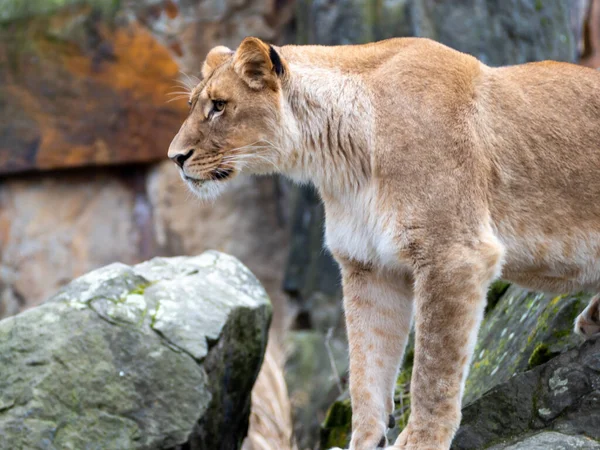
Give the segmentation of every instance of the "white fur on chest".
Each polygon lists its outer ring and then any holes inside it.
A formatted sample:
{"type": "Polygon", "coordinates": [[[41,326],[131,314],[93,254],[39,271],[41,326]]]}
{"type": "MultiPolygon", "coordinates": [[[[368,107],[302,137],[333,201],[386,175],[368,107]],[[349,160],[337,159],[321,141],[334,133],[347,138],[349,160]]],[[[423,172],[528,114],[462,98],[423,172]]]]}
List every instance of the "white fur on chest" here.
{"type": "Polygon", "coordinates": [[[398,240],[395,233],[396,223],[392,213],[388,211],[383,211],[378,206],[375,188],[370,187],[362,190],[358,193],[348,195],[326,202],[326,244],[333,253],[364,263],[371,263],[381,268],[392,269],[398,269],[404,266],[399,258],[398,240]]]}

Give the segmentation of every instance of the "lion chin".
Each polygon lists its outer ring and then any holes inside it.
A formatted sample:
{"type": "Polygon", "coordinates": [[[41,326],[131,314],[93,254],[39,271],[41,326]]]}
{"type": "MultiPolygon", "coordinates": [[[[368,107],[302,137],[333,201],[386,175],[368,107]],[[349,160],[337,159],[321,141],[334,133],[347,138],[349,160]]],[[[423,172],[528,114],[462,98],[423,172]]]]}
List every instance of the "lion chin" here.
{"type": "Polygon", "coordinates": [[[191,192],[199,199],[210,202],[215,201],[221,194],[227,190],[228,182],[215,180],[197,180],[187,177],[182,174],[182,178],[185,182],[191,192]]]}

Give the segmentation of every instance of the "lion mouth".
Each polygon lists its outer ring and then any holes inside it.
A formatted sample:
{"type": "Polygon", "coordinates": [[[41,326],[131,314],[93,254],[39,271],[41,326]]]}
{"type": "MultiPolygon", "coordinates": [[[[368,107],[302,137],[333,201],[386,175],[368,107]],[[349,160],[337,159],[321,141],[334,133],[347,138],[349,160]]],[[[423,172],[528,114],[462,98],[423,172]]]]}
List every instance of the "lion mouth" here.
{"type": "Polygon", "coordinates": [[[229,178],[233,173],[233,169],[229,168],[219,168],[221,169],[216,169],[212,174],[213,178],[217,180],[224,180],[229,178]]]}
{"type": "Polygon", "coordinates": [[[221,181],[225,180],[229,178],[233,175],[234,170],[230,168],[220,168],[213,170],[210,174],[210,178],[208,179],[197,178],[191,177],[182,171],[181,174],[182,178],[189,183],[193,184],[197,186],[201,186],[205,183],[209,181],[221,181]]]}
{"type": "Polygon", "coordinates": [[[206,180],[199,179],[191,177],[182,172],[182,177],[184,180],[184,181],[197,185],[202,185],[206,180]]]}

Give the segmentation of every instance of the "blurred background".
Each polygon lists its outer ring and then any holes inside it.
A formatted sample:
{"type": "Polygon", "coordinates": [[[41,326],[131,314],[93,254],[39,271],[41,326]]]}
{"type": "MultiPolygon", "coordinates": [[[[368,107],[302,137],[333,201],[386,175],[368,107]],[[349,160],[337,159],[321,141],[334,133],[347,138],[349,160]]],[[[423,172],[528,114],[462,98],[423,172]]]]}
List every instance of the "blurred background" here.
{"type": "Polygon", "coordinates": [[[183,186],[173,164],[165,161],[167,148],[187,113],[186,100],[169,102],[169,93],[178,90],[176,83],[198,76],[205,54],[216,44],[235,48],[245,36],[255,36],[275,44],[341,44],[362,43],[397,36],[426,36],[471,54],[494,66],[554,58],[600,68],[600,0],[68,0],[0,0],[0,319],[36,305],[76,276],[112,262],[136,263],[158,255],[193,255],[212,248],[234,255],[247,265],[265,286],[274,304],[273,337],[285,350],[285,376],[294,413],[294,426],[300,448],[315,448],[326,409],[345,387],[346,355],[337,267],[322,247],[323,212],[317,196],[310,188],[297,188],[279,177],[237,178],[234,187],[213,204],[200,204],[183,186]]]}

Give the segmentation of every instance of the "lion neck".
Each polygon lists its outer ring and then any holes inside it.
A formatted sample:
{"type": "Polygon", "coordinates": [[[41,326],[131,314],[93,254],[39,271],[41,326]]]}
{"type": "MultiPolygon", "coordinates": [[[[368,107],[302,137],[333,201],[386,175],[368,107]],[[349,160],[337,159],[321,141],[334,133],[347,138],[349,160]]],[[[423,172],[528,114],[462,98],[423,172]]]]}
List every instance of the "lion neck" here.
{"type": "Polygon", "coordinates": [[[284,146],[289,149],[287,174],[300,182],[311,181],[325,196],[338,196],[351,191],[357,191],[370,179],[371,173],[372,110],[370,100],[360,80],[354,77],[342,74],[334,69],[292,64],[290,73],[284,87],[283,98],[284,122],[289,124],[284,132],[287,142],[284,146]]]}

